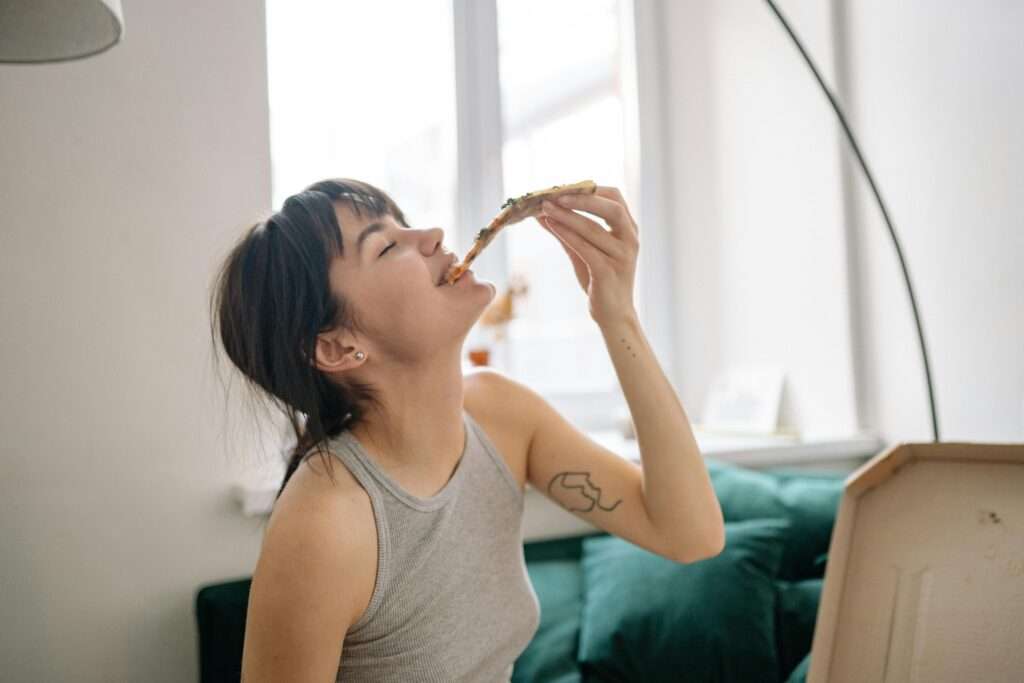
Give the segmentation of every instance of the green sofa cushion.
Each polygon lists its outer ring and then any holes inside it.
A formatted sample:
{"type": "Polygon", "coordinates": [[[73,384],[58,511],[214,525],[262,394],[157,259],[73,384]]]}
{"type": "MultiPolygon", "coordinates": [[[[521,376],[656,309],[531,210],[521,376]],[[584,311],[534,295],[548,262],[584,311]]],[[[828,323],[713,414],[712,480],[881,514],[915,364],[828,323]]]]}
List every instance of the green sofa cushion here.
{"type": "Polygon", "coordinates": [[[826,472],[817,475],[805,472],[774,472],[750,470],[706,456],[706,465],[726,522],[759,518],[786,518],[792,523],[784,544],[782,561],[779,570],[779,579],[794,581],[824,576],[824,554],[828,551],[833,526],[844,486],[845,474],[826,472]]]}
{"type": "Polygon", "coordinates": [[[779,680],[775,627],[776,578],[790,522],[784,519],[756,519],[725,523],[726,548],[717,556],[693,563],[677,563],[612,535],[584,538],[582,559],[584,600],[578,658],[585,680],[737,682],[768,683],[779,680]]]}
{"type": "Polygon", "coordinates": [[[809,670],[811,655],[809,652],[802,661],[799,663],[786,680],[785,683],[805,683],[809,670]]]}
{"type": "Polygon", "coordinates": [[[810,651],[823,582],[819,577],[796,582],[776,581],[777,602],[776,607],[776,636],[780,678],[784,680],[810,651]]]}
{"type": "Polygon", "coordinates": [[[577,658],[582,602],[582,572],[580,564],[583,536],[524,543],[524,555],[530,580],[541,604],[540,622],[533,638],[514,664],[512,683],[527,683],[535,681],[558,683],[579,683],[581,679],[577,658]]]}
{"type": "Polygon", "coordinates": [[[227,681],[236,681],[240,680],[247,606],[252,577],[243,577],[237,579],[207,584],[198,589],[195,601],[195,616],[198,627],[199,671],[199,680],[204,683],[227,681]]]}
{"type": "Polygon", "coordinates": [[[528,572],[542,606],[540,622],[536,634],[528,646],[515,662],[512,678],[512,683],[527,683],[535,681],[550,681],[560,683],[579,683],[581,679],[576,657],[580,628],[580,615],[582,604],[582,580],[579,562],[572,560],[551,560],[528,564],[528,572]]]}

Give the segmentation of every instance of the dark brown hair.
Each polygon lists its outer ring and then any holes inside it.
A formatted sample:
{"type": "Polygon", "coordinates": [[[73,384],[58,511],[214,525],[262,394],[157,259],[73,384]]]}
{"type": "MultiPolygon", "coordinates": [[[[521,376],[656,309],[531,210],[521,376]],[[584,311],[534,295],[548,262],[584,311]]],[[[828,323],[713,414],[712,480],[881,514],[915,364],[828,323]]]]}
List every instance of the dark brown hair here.
{"type": "Polygon", "coordinates": [[[287,198],[279,211],[246,230],[225,258],[214,279],[210,302],[212,340],[216,354],[218,337],[229,359],[241,372],[253,392],[283,412],[294,430],[295,443],[287,462],[284,478],[274,500],[278,499],[292,474],[310,449],[320,454],[326,466],[333,473],[325,441],[360,422],[370,404],[380,405],[374,386],[359,382],[335,383],[312,364],[317,334],[338,326],[355,331],[363,331],[352,303],[333,296],[328,277],[331,261],[345,252],[334,204],[343,201],[360,217],[365,212],[376,219],[388,213],[404,227],[409,227],[401,210],[385,192],[366,183],[351,179],[322,180],[287,198]]]}

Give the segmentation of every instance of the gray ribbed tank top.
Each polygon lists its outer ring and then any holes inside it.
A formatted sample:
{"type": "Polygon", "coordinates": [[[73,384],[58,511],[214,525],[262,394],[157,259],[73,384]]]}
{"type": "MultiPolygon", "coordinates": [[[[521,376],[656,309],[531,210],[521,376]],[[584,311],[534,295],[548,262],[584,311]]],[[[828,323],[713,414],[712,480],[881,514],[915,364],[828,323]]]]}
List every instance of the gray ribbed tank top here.
{"type": "Polygon", "coordinates": [[[356,437],[346,430],[331,440],[331,452],[338,456],[370,496],[377,529],[378,565],[373,595],[365,612],[347,631],[336,681],[351,683],[370,681],[377,683],[442,682],[508,682],[511,677],[514,662],[530,642],[539,624],[540,605],[526,570],[521,533],[523,493],[502,456],[480,425],[463,409],[466,438],[462,455],[448,483],[433,497],[421,498],[406,492],[374,462],[356,437]]]}

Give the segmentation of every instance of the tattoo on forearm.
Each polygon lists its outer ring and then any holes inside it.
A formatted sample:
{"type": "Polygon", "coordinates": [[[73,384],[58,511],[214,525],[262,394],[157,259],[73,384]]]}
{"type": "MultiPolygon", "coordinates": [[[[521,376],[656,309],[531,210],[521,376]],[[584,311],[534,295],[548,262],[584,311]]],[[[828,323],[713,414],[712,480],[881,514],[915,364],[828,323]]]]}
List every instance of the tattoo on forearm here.
{"type": "Polygon", "coordinates": [[[622,343],[626,343],[626,345],[627,350],[632,352],[632,354],[633,358],[636,358],[636,353],[632,351],[631,346],[631,345],[627,343],[625,338],[622,338],[621,341],[622,343]]]}
{"type": "Polygon", "coordinates": [[[610,506],[603,505],[601,501],[601,489],[592,483],[587,472],[566,472],[558,473],[550,482],[547,488],[550,495],[556,500],[561,501],[564,496],[560,497],[553,494],[556,487],[570,493],[569,503],[563,503],[569,511],[590,512],[596,506],[605,511],[612,511],[621,503],[621,499],[610,506]],[[578,507],[570,506],[570,502],[578,507]]]}

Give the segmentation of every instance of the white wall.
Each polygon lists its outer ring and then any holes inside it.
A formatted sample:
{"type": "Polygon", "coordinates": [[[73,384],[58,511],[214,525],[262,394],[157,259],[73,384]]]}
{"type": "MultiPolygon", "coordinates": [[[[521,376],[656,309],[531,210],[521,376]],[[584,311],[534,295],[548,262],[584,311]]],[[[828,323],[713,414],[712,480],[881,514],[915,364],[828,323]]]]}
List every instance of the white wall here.
{"type": "MultiPolygon", "coordinates": [[[[929,349],[942,441],[1024,441],[1024,204],[1020,201],[1024,182],[1024,45],[1019,32],[1024,23],[1024,3],[1003,0],[966,3],[949,0],[917,0],[894,3],[876,0],[845,3],[850,75],[848,90],[850,116],[894,220],[911,271],[929,349]]],[[[858,290],[861,300],[863,412],[867,421],[893,440],[930,440],[932,432],[922,365],[901,274],[883,222],[860,175],[854,186],[858,290]]]]}
{"type": "Polygon", "coordinates": [[[251,574],[262,533],[259,523],[242,517],[226,493],[251,455],[244,447],[242,415],[224,421],[222,390],[211,373],[206,296],[214,265],[242,227],[269,209],[270,185],[263,6],[261,2],[163,2],[140,0],[125,3],[126,40],[105,54],[76,63],[0,67],[0,435],[0,677],[5,681],[197,681],[193,599],[199,584],[251,574]]]}
{"type": "MultiPolygon", "coordinates": [[[[805,432],[838,433],[858,427],[878,433],[886,441],[931,440],[931,431],[924,377],[909,305],[894,252],[859,171],[842,167],[849,154],[831,109],[801,59],[764,3],[735,0],[663,1],[667,45],[675,247],[678,340],[675,382],[692,418],[697,416],[712,374],[732,364],[759,360],[780,361],[790,370],[788,421],[805,432]]],[[[1024,47],[1016,32],[1024,17],[1020,3],[837,2],[783,1],[778,3],[839,95],[896,222],[924,319],[944,440],[1021,440],[1024,436],[1024,310],[1018,294],[1024,290],[1024,209],[1011,192],[1020,187],[1024,108],[1020,76],[1024,47]]]]}
{"type": "MultiPolygon", "coordinates": [[[[669,117],[674,206],[678,338],[676,384],[692,419],[698,419],[712,375],[735,363],[779,363],[788,371],[784,421],[807,435],[849,435],[857,430],[846,268],[837,131],[827,104],[765,4],[745,0],[664,2],[669,62],[669,117]]],[[[782,5],[826,74],[833,74],[831,16],[828,3],[789,2],[782,5]]]]}

